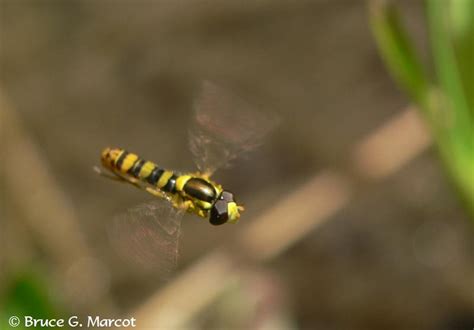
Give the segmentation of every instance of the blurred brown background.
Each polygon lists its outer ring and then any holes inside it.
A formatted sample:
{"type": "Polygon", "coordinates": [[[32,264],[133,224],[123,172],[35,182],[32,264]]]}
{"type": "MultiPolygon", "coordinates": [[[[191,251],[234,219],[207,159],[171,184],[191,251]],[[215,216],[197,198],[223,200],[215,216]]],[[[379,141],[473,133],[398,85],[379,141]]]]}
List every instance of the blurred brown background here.
{"type": "MultiPolygon", "coordinates": [[[[216,179],[235,192],[248,208],[239,225],[214,227],[191,216],[184,218],[178,274],[213,248],[229,240],[239,228],[276,203],[323,168],[332,167],[352,176],[346,165],[355,143],[406,107],[408,101],[395,87],[380,61],[368,27],[367,9],[363,1],[67,1],[0,1],[2,91],[16,117],[17,122],[38,152],[77,225],[76,229],[88,250],[86,260],[71,254],[69,266],[53,260],[37,229],[30,229],[33,215],[6,184],[2,190],[5,203],[5,236],[3,290],[8,286],[8,276],[19,269],[38,268],[47,275],[64,272],[63,284],[51,284],[53,297],[71,314],[95,315],[100,308],[114,316],[132,311],[167,282],[149,272],[133,269],[117,256],[106,236],[112,216],[151,198],[140,191],[103,180],[92,171],[104,146],[124,147],[171,169],[194,170],[187,144],[187,127],[192,115],[192,100],[203,78],[219,82],[281,117],[281,123],[257,150],[216,175],[216,179]],[[81,272],[84,260],[93,265],[91,277],[81,272]],[[61,289],[65,283],[74,289],[61,289]]],[[[262,268],[275,280],[292,327],[307,329],[471,329],[474,323],[474,264],[472,228],[440,166],[434,150],[427,151],[389,178],[363,187],[347,207],[262,268]]],[[[427,51],[420,2],[400,2],[421,51],[427,51]]],[[[5,167],[5,175],[19,176],[24,195],[45,194],[43,187],[27,185],[36,168],[33,164],[21,171],[5,167]]],[[[196,327],[226,327],[211,313],[196,323],[196,327]]],[[[58,219],[38,224],[61,237],[61,230],[54,226],[58,219]]],[[[17,127],[5,120],[1,124],[7,130],[17,127]]],[[[67,260],[68,242],[50,246],[64,246],[67,260]]],[[[8,150],[24,151],[11,144],[8,150]]]]}

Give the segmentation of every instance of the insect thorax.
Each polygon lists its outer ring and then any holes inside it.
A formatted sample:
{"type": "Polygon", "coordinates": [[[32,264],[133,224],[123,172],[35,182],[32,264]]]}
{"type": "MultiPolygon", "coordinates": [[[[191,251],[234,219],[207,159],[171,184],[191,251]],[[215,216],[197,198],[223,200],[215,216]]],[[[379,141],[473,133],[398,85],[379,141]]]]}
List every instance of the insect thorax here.
{"type": "Polygon", "coordinates": [[[205,210],[209,210],[217,198],[220,188],[219,186],[203,178],[193,175],[182,175],[177,180],[177,190],[182,194],[185,199],[188,199],[195,203],[198,208],[205,210]]]}

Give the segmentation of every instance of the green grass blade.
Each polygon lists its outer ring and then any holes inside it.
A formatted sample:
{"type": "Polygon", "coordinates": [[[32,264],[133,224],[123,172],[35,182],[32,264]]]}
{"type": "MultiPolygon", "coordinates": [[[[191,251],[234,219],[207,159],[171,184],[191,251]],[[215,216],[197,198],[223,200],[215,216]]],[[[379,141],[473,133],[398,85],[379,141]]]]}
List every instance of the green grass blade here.
{"type": "Polygon", "coordinates": [[[427,0],[427,4],[429,26],[435,66],[440,86],[446,94],[450,106],[458,113],[464,115],[469,113],[469,107],[467,103],[462,85],[462,81],[460,77],[458,65],[455,55],[453,43],[450,38],[449,19],[449,1],[427,0]]]}
{"type": "Polygon", "coordinates": [[[421,108],[426,109],[429,93],[429,81],[425,73],[424,69],[406,32],[402,27],[398,13],[393,5],[384,1],[374,0],[369,2],[370,21],[372,30],[383,59],[392,75],[400,86],[407,91],[410,96],[421,108]]]}
{"type": "Polygon", "coordinates": [[[458,64],[460,76],[466,100],[469,106],[471,120],[474,119],[474,1],[470,0],[451,0],[449,4],[448,22],[455,55],[458,64]]]}
{"type": "Polygon", "coordinates": [[[436,76],[436,80],[430,80],[427,76],[408,35],[402,25],[397,10],[390,1],[370,0],[370,24],[380,52],[390,72],[400,86],[407,91],[411,98],[425,114],[443,160],[468,207],[474,216],[474,51],[474,0],[426,0],[427,4],[426,9],[429,27],[428,31],[431,39],[433,60],[436,76]]]}
{"type": "Polygon", "coordinates": [[[437,139],[442,155],[458,186],[468,203],[469,209],[474,210],[474,124],[472,112],[467,95],[472,86],[465,83],[471,84],[474,60],[471,56],[464,54],[466,48],[464,43],[471,43],[472,35],[466,35],[473,23],[468,21],[473,19],[470,13],[460,13],[461,6],[468,6],[462,8],[472,8],[471,4],[460,2],[452,4],[457,1],[435,0],[427,0],[427,10],[433,57],[439,89],[441,95],[439,104],[432,106],[438,109],[439,116],[435,119],[438,129],[437,139]],[[458,47],[457,53],[455,47],[455,41],[458,47]]]}

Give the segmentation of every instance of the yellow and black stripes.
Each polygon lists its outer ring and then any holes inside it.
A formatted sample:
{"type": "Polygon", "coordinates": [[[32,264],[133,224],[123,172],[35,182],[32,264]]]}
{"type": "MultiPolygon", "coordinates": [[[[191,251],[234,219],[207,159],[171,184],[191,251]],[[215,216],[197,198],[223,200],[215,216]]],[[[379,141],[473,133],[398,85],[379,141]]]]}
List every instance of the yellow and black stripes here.
{"type": "Polygon", "coordinates": [[[152,171],[150,175],[146,178],[147,182],[152,185],[156,185],[158,181],[162,175],[164,171],[164,170],[157,167],[155,167],[152,171]]]}
{"type": "Polygon", "coordinates": [[[143,159],[137,159],[133,165],[129,170],[128,173],[133,176],[133,177],[138,178],[141,170],[145,162],[143,159]]]}
{"type": "Polygon", "coordinates": [[[179,177],[171,171],[162,169],[152,162],[143,160],[135,154],[122,149],[106,149],[102,155],[102,162],[105,166],[114,171],[117,171],[123,175],[127,175],[147,183],[169,193],[176,193],[176,179],[179,177]]]}
{"type": "Polygon", "coordinates": [[[114,164],[117,169],[122,170],[123,162],[124,164],[124,159],[128,157],[129,153],[128,151],[122,150],[119,154],[117,158],[115,158],[114,164]]]}
{"type": "Polygon", "coordinates": [[[121,173],[126,174],[133,167],[137,160],[139,160],[138,156],[136,154],[130,153],[124,150],[122,150],[119,154],[115,161],[115,166],[121,173]]]}

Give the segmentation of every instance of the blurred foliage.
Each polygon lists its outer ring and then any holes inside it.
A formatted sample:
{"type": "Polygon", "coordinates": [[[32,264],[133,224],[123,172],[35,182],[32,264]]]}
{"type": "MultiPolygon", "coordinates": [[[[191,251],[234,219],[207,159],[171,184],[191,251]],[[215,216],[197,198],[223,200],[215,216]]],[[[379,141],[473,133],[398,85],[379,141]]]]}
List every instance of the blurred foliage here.
{"type": "Polygon", "coordinates": [[[47,290],[48,286],[41,278],[38,274],[31,272],[27,272],[12,276],[1,301],[0,320],[0,329],[8,329],[8,319],[13,316],[19,317],[22,322],[16,329],[26,329],[23,324],[23,316],[31,316],[37,319],[56,319],[61,317],[59,310],[51,299],[47,290]]]}
{"type": "Polygon", "coordinates": [[[474,56],[474,0],[427,0],[425,8],[427,19],[427,28],[431,43],[431,54],[434,72],[433,78],[423,66],[409,35],[402,23],[396,7],[389,1],[374,0],[370,2],[370,11],[371,25],[382,57],[395,80],[406,91],[422,113],[430,128],[442,159],[474,220],[474,56]]]}

